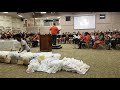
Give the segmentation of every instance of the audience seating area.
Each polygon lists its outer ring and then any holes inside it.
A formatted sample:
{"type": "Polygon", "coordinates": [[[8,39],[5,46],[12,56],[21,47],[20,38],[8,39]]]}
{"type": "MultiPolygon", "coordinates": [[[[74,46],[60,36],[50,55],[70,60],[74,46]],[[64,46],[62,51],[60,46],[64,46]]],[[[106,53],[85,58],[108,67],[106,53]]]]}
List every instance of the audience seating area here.
{"type": "MultiPolygon", "coordinates": [[[[107,32],[102,32],[96,31],[98,32],[87,32],[89,36],[90,36],[90,38],[89,42],[85,43],[87,42],[83,42],[85,38],[85,34],[86,32],[82,32],[82,34],[80,32],[76,33],[75,32],[71,33],[67,32],[60,35],[58,33],[57,38],[57,44],[74,44],[78,45],[79,48],[81,42],[81,48],[93,48],[94,45],[96,44],[96,47],[93,49],[100,49],[98,48],[107,49],[118,49],[120,46],[120,33],[119,31],[107,32]],[[97,43],[95,43],[98,42],[99,41],[101,34],[102,33],[103,33],[103,37],[104,41],[101,43],[97,43]],[[82,36],[82,39],[81,37],[82,36]]],[[[21,33],[20,31],[19,35],[20,33],[22,37],[25,41],[26,39],[26,41],[30,47],[38,47],[39,45],[40,39],[39,34],[37,34],[25,32],[21,33]]],[[[16,39],[15,35],[19,33],[15,33],[5,32],[0,34],[0,38],[1,40],[5,40],[16,39]]]]}
{"type": "MultiPolygon", "coordinates": [[[[116,31],[117,32],[112,31],[114,32],[93,32],[89,33],[91,38],[89,42],[87,43],[84,42],[84,44],[83,42],[81,48],[93,48],[93,46],[95,42],[95,41],[99,41],[100,33],[103,33],[104,41],[101,43],[97,45],[96,49],[108,49],[106,50],[114,49],[118,49],[120,45],[120,32],[116,31]],[[115,38],[115,40],[113,43],[113,38],[115,38]],[[94,41],[92,37],[94,36],[94,41]]],[[[68,37],[68,39],[64,33],[62,35],[58,35],[57,38],[57,43],[60,44],[78,44],[79,46],[79,43],[83,40],[80,40],[80,38],[76,38],[75,35],[78,35],[80,37],[80,35],[82,35],[84,39],[84,34],[77,33],[69,34],[68,37]]]]}

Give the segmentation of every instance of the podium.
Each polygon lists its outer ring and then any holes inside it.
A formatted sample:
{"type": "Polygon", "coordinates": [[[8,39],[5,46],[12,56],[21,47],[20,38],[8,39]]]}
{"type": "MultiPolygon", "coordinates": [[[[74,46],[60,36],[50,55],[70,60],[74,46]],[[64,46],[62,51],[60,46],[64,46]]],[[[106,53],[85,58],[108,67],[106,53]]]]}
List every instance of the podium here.
{"type": "Polygon", "coordinates": [[[52,51],[52,36],[49,34],[45,35],[40,35],[40,51],[43,52],[48,52],[52,51]]]}

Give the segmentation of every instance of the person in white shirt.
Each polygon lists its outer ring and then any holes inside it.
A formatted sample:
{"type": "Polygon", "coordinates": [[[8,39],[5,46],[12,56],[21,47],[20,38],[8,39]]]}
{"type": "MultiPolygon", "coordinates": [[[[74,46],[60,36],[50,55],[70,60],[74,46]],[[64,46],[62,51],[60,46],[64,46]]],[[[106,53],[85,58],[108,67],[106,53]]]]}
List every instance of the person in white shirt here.
{"type": "Polygon", "coordinates": [[[95,36],[93,32],[91,32],[91,37],[92,47],[94,44],[95,40],[95,36]]]}
{"type": "Polygon", "coordinates": [[[18,34],[16,35],[17,41],[19,41],[21,44],[21,48],[20,48],[18,53],[20,53],[26,50],[28,52],[30,52],[30,48],[26,42],[26,41],[22,39],[20,34],[18,34]]]}
{"type": "Polygon", "coordinates": [[[75,41],[75,44],[79,44],[80,40],[80,36],[78,34],[74,34],[73,37],[75,41]]]}

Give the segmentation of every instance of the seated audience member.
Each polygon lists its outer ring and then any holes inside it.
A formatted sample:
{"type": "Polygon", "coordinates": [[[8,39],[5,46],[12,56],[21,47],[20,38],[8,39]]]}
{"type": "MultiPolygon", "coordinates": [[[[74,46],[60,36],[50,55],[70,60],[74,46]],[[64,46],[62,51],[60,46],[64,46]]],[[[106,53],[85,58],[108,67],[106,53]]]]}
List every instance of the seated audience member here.
{"type": "Polygon", "coordinates": [[[74,34],[73,36],[74,38],[74,42],[75,44],[79,44],[80,40],[80,36],[78,34],[74,34]]]}
{"type": "Polygon", "coordinates": [[[29,36],[26,36],[26,39],[25,39],[28,44],[30,41],[30,40],[29,36]]]}
{"type": "Polygon", "coordinates": [[[111,46],[114,50],[115,48],[116,50],[117,38],[116,32],[113,32],[111,38],[111,46]]]}
{"type": "Polygon", "coordinates": [[[108,50],[109,49],[110,51],[111,45],[111,37],[112,39],[111,33],[107,32],[105,32],[105,44],[109,46],[108,50]]]}
{"type": "Polygon", "coordinates": [[[28,52],[30,52],[30,48],[26,42],[26,41],[22,39],[20,34],[18,34],[16,35],[17,41],[19,41],[21,44],[21,48],[19,49],[19,53],[20,53],[26,50],[28,52]]]}
{"type": "Polygon", "coordinates": [[[89,33],[87,32],[85,32],[85,34],[83,38],[80,42],[79,47],[80,50],[82,46],[82,43],[89,43],[91,39],[91,37],[89,33]]]}
{"type": "Polygon", "coordinates": [[[3,33],[1,36],[1,39],[6,39],[7,38],[5,34],[7,33],[3,33]]]}
{"type": "Polygon", "coordinates": [[[119,32],[116,37],[117,39],[117,44],[120,44],[120,32],[119,32]]]}
{"type": "Polygon", "coordinates": [[[24,31],[22,34],[22,39],[25,40],[26,38],[26,33],[24,31]]]}
{"type": "Polygon", "coordinates": [[[74,31],[73,33],[73,44],[75,44],[75,35],[76,35],[74,31]]]}
{"type": "Polygon", "coordinates": [[[7,35],[7,39],[10,39],[11,37],[11,33],[9,31],[5,34],[7,35]]]}
{"type": "Polygon", "coordinates": [[[40,35],[38,33],[36,36],[37,41],[40,41],[40,35]]]}
{"type": "Polygon", "coordinates": [[[68,37],[69,33],[70,32],[67,33],[66,31],[65,36],[65,43],[67,43],[68,45],[69,41],[69,35],[68,37]]]}
{"type": "Polygon", "coordinates": [[[80,38],[80,42],[83,38],[83,35],[81,34],[79,34],[80,38]]]}
{"type": "Polygon", "coordinates": [[[16,37],[16,35],[17,34],[13,33],[12,37],[15,41],[16,37]]]}
{"type": "Polygon", "coordinates": [[[99,38],[99,33],[95,33],[95,40],[96,42],[99,38]]]}
{"type": "Polygon", "coordinates": [[[98,40],[94,42],[93,49],[97,49],[95,48],[100,44],[104,44],[105,43],[104,40],[104,33],[100,32],[100,34],[98,40]]]}
{"type": "Polygon", "coordinates": [[[38,45],[38,40],[36,34],[35,34],[33,38],[33,39],[32,43],[33,41],[32,45],[33,47],[37,47],[38,45]]]}
{"type": "Polygon", "coordinates": [[[69,39],[69,43],[72,44],[73,40],[73,35],[71,33],[68,35],[69,39]]]}
{"type": "Polygon", "coordinates": [[[63,32],[61,39],[61,43],[65,43],[65,34],[63,32]]]}
{"type": "Polygon", "coordinates": [[[59,44],[61,40],[61,35],[57,35],[57,43],[59,44]]]}
{"type": "Polygon", "coordinates": [[[95,40],[95,36],[93,32],[91,32],[91,37],[92,47],[94,44],[95,40]]]}

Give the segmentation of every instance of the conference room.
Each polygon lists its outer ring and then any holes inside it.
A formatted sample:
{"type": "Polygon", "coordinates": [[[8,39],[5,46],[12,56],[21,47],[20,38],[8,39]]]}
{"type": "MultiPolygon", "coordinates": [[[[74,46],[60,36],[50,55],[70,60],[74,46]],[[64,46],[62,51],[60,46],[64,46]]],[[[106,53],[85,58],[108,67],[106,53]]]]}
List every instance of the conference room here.
{"type": "Polygon", "coordinates": [[[24,78],[120,78],[119,66],[120,58],[119,52],[120,48],[120,12],[0,12],[0,72],[0,78],[17,78],[15,77],[24,78]]]}

